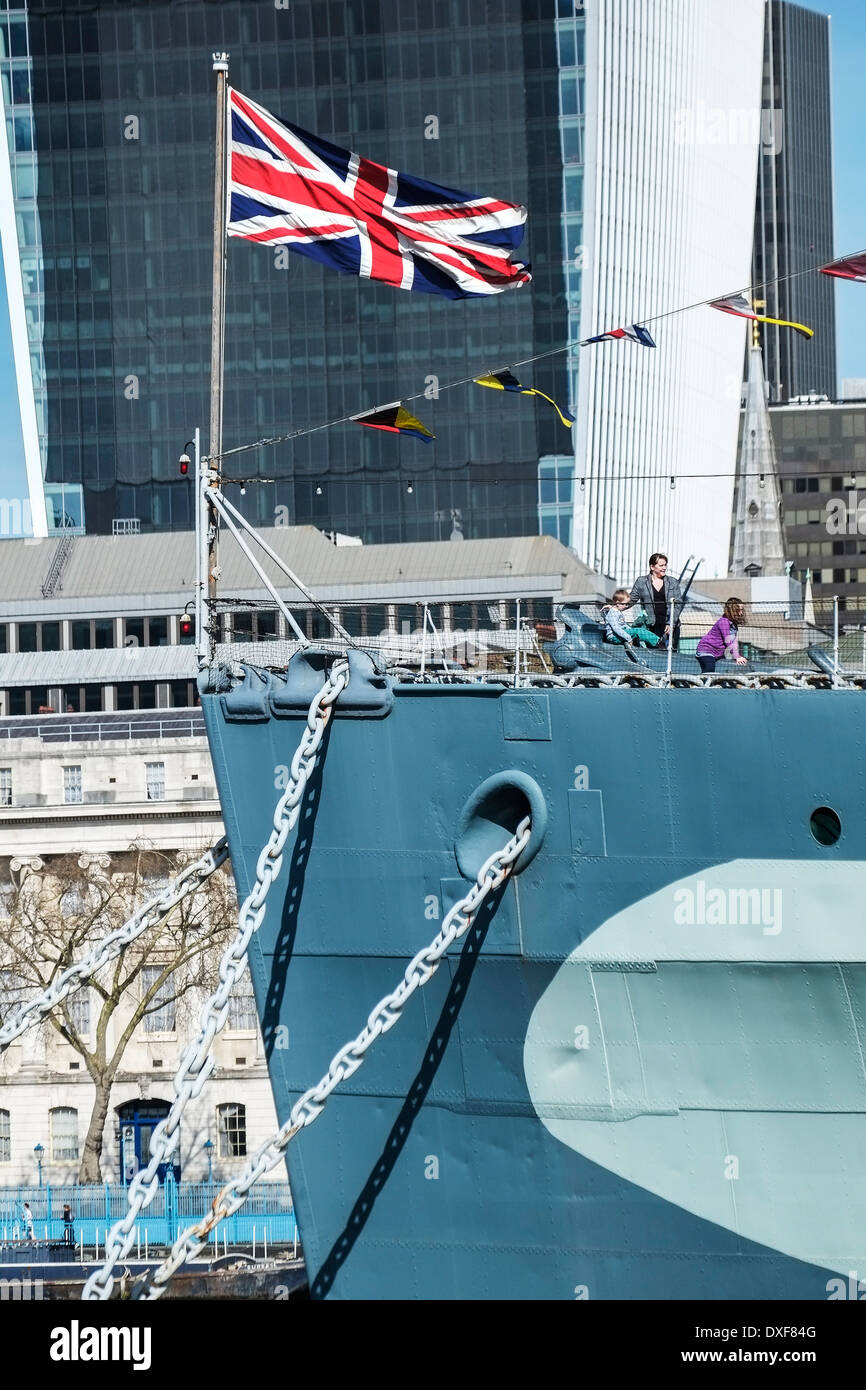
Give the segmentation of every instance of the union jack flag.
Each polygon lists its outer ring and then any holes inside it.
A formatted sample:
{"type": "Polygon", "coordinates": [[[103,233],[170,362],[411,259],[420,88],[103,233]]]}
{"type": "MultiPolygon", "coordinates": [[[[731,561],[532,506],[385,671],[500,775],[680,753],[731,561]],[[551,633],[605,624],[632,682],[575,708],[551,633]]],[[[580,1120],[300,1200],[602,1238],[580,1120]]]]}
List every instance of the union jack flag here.
{"type": "Polygon", "coordinates": [[[281,243],[340,272],[379,280],[399,288],[459,298],[486,296],[524,285],[531,277],[526,265],[509,257],[522,240],[526,208],[506,202],[442,187],[398,172],[337,147],[294,126],[281,123],[251,100],[230,88],[229,109],[231,122],[228,235],[269,243],[281,243]]]}

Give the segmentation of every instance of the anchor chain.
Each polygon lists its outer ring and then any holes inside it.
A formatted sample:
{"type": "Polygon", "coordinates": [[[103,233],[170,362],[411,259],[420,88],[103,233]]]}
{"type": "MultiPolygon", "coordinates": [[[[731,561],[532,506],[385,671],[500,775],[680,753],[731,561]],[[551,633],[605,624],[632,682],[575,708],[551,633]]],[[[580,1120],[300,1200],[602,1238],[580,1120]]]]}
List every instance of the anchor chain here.
{"type": "Polygon", "coordinates": [[[397,988],[374,1007],[362,1032],[335,1055],[325,1075],[298,1099],[281,1129],[256,1151],[239,1177],[225,1186],[214,1200],[211,1212],[199,1223],[183,1231],[153,1276],[145,1275],[134,1287],[133,1298],[154,1301],[164,1293],[169,1280],[186,1261],[193,1258],[205,1247],[210,1230],[244,1204],[253,1185],[280,1162],[289,1143],[302,1129],[316,1121],[333,1091],[358,1070],[373,1043],[397,1023],[410,996],[433,976],[450,946],[465,935],[485,899],[509,878],[514,864],[529,842],[532,823],[527,815],[504,847],[487,858],[469,892],[449,910],[435,939],[414,956],[397,988]]]}
{"type": "Polygon", "coordinates": [[[175,1099],[167,1116],[156,1127],[151,1138],[149,1163],[135,1175],[127,1190],[128,1208],[126,1214],[113,1226],[107,1240],[104,1264],[87,1279],[81,1299],[109,1299],[114,1285],[113,1267],[129,1253],[134,1239],[134,1229],[141,1211],[150,1204],[159,1187],[158,1169],[171,1156],[179,1142],[179,1123],[189,1101],[198,1097],[214,1066],[212,1042],[227,1020],[232,988],[246,969],[248,944],[264,919],[268,893],[281,868],[286,841],[299,816],[301,803],[311,774],[314,769],[334,703],[349,681],[349,665],[344,658],[335,662],[326,681],[311,703],[304,731],[292,761],[288,784],[275,809],[272,832],[257,861],[256,883],[240,909],[236,936],[221,957],[219,968],[220,985],[201,1010],[198,1035],[185,1049],[174,1081],[175,1099]]]}
{"type": "Polygon", "coordinates": [[[186,867],[162,893],[143,906],[119,928],[106,936],[86,956],[57,975],[38,996],[16,1009],[0,1028],[0,1053],[29,1028],[48,1016],[56,1006],[118,956],[133,942],[151,927],[157,924],[184,899],[197,891],[206,880],[224,863],[228,856],[227,842],[224,836],[194,863],[186,867]]]}

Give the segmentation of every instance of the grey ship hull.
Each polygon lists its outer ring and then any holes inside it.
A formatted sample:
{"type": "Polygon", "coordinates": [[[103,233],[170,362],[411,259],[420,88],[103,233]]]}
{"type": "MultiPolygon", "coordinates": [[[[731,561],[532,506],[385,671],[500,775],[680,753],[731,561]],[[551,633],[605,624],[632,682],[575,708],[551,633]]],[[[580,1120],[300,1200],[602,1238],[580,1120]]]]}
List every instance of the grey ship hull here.
{"type": "MultiPolygon", "coordinates": [[[[396,983],[486,854],[505,840],[530,801],[535,853],[326,1107],[290,1146],[288,1163],[312,1294],[346,1298],[826,1299],[835,1279],[866,1270],[866,1187],[861,1156],[866,1142],[866,935],[862,926],[866,735],[855,732],[861,692],[610,689],[507,690],[493,685],[396,684],[364,672],[361,658],[337,710],[252,952],[251,967],[280,1120],[396,983]],[[818,808],[832,808],[842,824],[836,843],[819,843],[809,821],[818,808]],[[500,788],[472,811],[473,793],[493,776],[500,788]]],[[[243,686],[201,696],[240,897],[248,894],[309,701],[311,668],[295,657],[288,681],[248,669],[243,686]]]]}

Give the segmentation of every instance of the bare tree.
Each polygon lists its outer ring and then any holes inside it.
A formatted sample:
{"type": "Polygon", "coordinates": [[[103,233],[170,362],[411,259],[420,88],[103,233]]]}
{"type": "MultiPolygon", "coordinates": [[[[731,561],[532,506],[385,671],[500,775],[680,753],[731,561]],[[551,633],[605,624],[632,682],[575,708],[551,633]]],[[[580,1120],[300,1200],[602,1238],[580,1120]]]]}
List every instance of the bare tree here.
{"type": "MultiPolygon", "coordinates": [[[[79,1183],[100,1183],[104,1127],[110,1108],[111,1090],[130,1040],[144,1018],[161,1010],[173,1018],[191,1008],[190,990],[216,988],[219,956],[235,926],[237,907],[231,876],[220,870],[85,985],[96,999],[95,1019],[88,1024],[79,998],[70,995],[48,1016],[51,1027],[81,1056],[96,1090],[80,1161],[79,1183]]],[[[90,952],[103,937],[123,924],[135,909],[164,889],[178,869],[177,856],[134,845],[124,856],[75,855],[46,860],[20,860],[3,887],[3,916],[0,920],[0,1014],[44,988],[64,969],[90,952]]]]}

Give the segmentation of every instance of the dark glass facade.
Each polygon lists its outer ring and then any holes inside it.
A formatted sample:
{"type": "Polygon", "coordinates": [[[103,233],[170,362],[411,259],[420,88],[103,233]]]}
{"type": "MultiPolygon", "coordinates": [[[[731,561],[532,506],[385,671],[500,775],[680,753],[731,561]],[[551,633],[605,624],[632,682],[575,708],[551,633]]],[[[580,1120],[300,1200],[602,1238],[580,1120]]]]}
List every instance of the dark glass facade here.
{"type": "MultiPolygon", "coordinates": [[[[384,403],[427,393],[410,406],[435,433],[432,446],[345,423],[239,457],[231,471],[278,481],[227,493],[254,521],[308,523],[381,541],[448,538],[455,526],[469,537],[538,531],[538,460],[562,450],[562,429],[551,412],[525,397],[448,384],[541,354],[568,341],[562,246],[563,191],[556,22],[575,0],[337,0],[188,0],[166,3],[34,0],[7,8],[0,0],[7,127],[13,148],[19,238],[46,482],[83,485],[86,530],[110,533],[114,519],[139,518],[142,530],[189,527],[192,516],[191,480],[178,477],[177,457],[198,424],[206,443],[210,342],[212,185],[215,108],[211,51],[229,51],[231,83],[277,115],[369,157],[433,181],[528,204],[529,217],[523,249],[534,270],[530,287],[489,298],[454,302],[337,275],[307,260],[234,239],[228,246],[224,448],[283,431],[302,430],[384,403]]],[[[568,401],[567,366],[563,353],[527,369],[535,386],[568,401]]]]}
{"type": "Polygon", "coordinates": [[[764,282],[793,275],[834,258],[829,18],[783,0],[770,0],[766,10],[762,137],[759,157],[753,283],[766,286],[754,295],[765,300],[767,315],[806,324],[815,330],[810,342],[791,330],[761,324],[764,369],[773,402],[814,392],[837,398],[834,288],[827,276],[805,275],[776,284],[764,282]]]}

